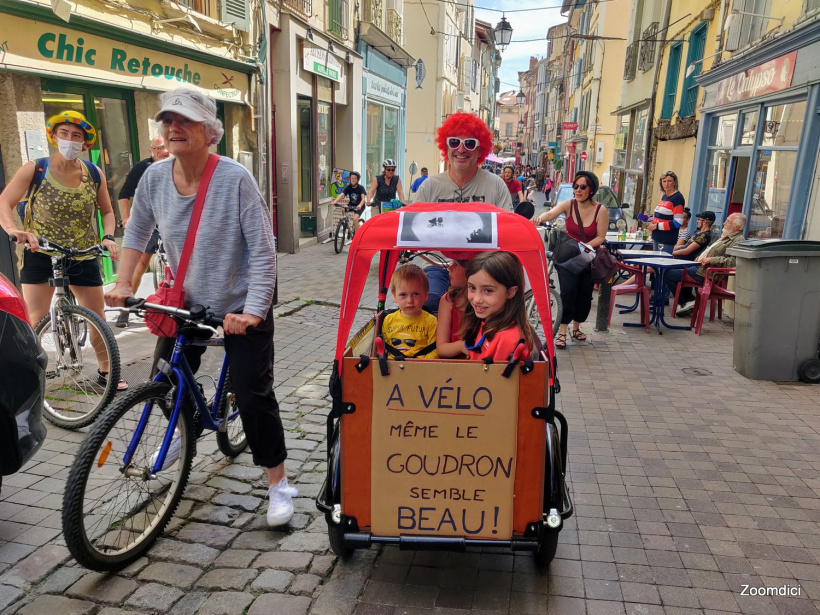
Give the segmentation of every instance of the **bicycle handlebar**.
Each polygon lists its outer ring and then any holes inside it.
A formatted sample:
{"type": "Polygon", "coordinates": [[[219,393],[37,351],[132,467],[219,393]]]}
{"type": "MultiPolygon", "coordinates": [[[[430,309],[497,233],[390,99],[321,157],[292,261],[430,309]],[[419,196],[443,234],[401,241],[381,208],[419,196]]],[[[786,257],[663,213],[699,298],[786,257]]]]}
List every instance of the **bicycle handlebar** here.
{"type": "Polygon", "coordinates": [[[126,308],[142,308],[157,312],[163,313],[180,318],[194,324],[201,324],[213,327],[219,327],[223,326],[223,319],[207,311],[207,308],[201,305],[193,305],[190,310],[186,310],[179,308],[175,308],[159,304],[147,303],[145,299],[130,297],[125,299],[124,304],[126,308]]]}
{"type": "MultiPolygon", "coordinates": [[[[97,244],[85,249],[81,249],[66,247],[43,237],[37,237],[37,242],[41,248],[48,250],[54,250],[66,256],[73,257],[95,252],[101,255],[106,255],[107,249],[101,244],[97,244]]],[[[17,236],[13,234],[8,236],[11,242],[17,242],[17,236]]],[[[29,245],[27,241],[25,245],[29,245]]]]}

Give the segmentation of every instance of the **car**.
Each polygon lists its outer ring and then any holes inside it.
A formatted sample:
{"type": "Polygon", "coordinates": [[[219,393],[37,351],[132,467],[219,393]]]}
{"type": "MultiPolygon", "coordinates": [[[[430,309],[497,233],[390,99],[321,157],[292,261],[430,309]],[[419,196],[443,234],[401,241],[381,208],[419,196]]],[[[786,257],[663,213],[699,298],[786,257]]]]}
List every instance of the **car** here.
{"type": "Polygon", "coordinates": [[[2,487],[2,478],[18,471],[39,449],[46,437],[46,429],[42,417],[47,359],[28,321],[28,310],[22,297],[12,282],[0,273],[0,424],[0,487],[2,487]]]}
{"type": "MultiPolygon", "coordinates": [[[[631,206],[627,203],[620,204],[617,196],[613,190],[607,186],[600,186],[594,197],[594,199],[602,204],[606,207],[609,214],[609,230],[613,231],[617,230],[617,221],[625,218],[623,211],[631,206]]],[[[552,207],[559,203],[573,198],[572,183],[564,183],[559,185],[558,189],[553,191],[550,206],[552,207]]]]}

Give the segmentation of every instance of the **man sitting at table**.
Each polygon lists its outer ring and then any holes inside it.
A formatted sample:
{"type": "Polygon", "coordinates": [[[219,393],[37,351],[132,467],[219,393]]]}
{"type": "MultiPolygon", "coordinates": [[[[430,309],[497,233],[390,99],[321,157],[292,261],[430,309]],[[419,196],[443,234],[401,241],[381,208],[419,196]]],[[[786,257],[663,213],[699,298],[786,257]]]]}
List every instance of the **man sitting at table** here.
{"type": "Polygon", "coordinates": [[[711,228],[714,223],[716,218],[714,212],[708,211],[697,213],[697,223],[695,235],[690,237],[684,244],[675,247],[672,254],[675,258],[679,258],[687,260],[695,260],[708,246],[711,241],[711,228]]]}
{"type": "MultiPolygon", "coordinates": [[[[699,282],[704,282],[707,267],[735,267],[736,257],[726,255],[726,250],[744,239],[743,233],[747,220],[746,216],[741,213],[735,213],[728,216],[723,225],[723,232],[720,239],[694,259],[702,264],[688,267],[686,271],[690,277],[699,282]]],[[[679,306],[675,315],[683,316],[691,313],[694,307],[694,296],[691,288],[682,288],[679,297],[679,306]]],[[[683,270],[669,270],[665,279],[670,292],[674,293],[683,276],[683,270]]]]}

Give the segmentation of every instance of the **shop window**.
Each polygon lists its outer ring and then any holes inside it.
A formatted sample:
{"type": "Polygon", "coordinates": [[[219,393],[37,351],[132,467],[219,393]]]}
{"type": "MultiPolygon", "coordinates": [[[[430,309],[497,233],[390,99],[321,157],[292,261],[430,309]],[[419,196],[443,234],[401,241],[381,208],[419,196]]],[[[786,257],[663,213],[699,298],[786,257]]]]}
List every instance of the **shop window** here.
{"type": "Polygon", "coordinates": [[[645,165],[646,141],[646,135],[648,115],[648,109],[645,108],[637,112],[633,138],[632,149],[629,163],[629,168],[643,170],[645,165]]]}
{"type": "Polygon", "coordinates": [[[796,164],[797,151],[762,150],[759,155],[748,219],[748,237],[771,238],[782,238],[791,187],[796,164]]]}
{"type": "Polygon", "coordinates": [[[383,115],[383,106],[378,104],[367,102],[367,122],[366,169],[367,184],[381,172],[381,164],[384,159],[382,155],[383,141],[383,133],[382,129],[383,115]]]}
{"type": "Polygon", "coordinates": [[[710,149],[708,153],[705,192],[705,201],[706,205],[704,209],[716,213],[717,217],[722,217],[726,198],[726,190],[731,152],[727,149],[710,149]]]}
{"type": "Polygon", "coordinates": [[[735,131],[737,119],[735,114],[717,117],[713,119],[710,126],[708,145],[723,148],[733,148],[735,131]]]}
{"type": "Polygon", "coordinates": [[[677,42],[670,47],[668,66],[667,70],[665,90],[661,114],[661,119],[671,120],[678,91],[679,74],[683,43],[677,42]]]}
{"type": "Polygon", "coordinates": [[[318,196],[320,201],[331,197],[330,191],[332,162],[332,125],[331,103],[323,102],[319,102],[317,108],[318,113],[317,132],[318,156],[319,184],[319,192],[318,196]]]}
{"type": "Polygon", "coordinates": [[[310,99],[299,97],[297,101],[297,113],[298,117],[297,140],[298,198],[298,212],[313,212],[313,190],[312,179],[314,175],[312,167],[312,107],[310,99]]]}
{"type": "MultiPolygon", "coordinates": [[[[390,158],[398,162],[399,157],[398,153],[399,135],[399,116],[398,109],[388,106],[384,106],[384,158],[390,158]]],[[[400,178],[401,169],[397,169],[396,175],[400,178]]]]}
{"type": "Polygon", "coordinates": [[[617,167],[625,167],[626,163],[627,145],[630,126],[630,114],[624,114],[619,116],[618,123],[614,140],[614,144],[613,165],[617,167]]]}
{"type": "Polygon", "coordinates": [[[741,115],[741,120],[740,124],[742,128],[740,143],[742,145],[754,145],[759,113],[757,110],[743,112],[741,115]]]}
{"type": "Polygon", "coordinates": [[[776,146],[797,147],[802,130],[806,108],[806,101],[767,107],[765,109],[765,122],[762,142],[762,146],[776,146]]]}
{"type": "Polygon", "coordinates": [[[707,30],[707,23],[702,23],[691,31],[689,38],[689,46],[686,63],[687,71],[689,66],[694,64],[694,70],[684,79],[682,91],[682,97],[679,112],[679,116],[683,118],[695,114],[698,93],[699,89],[694,78],[701,73],[702,68],[702,63],[701,61],[704,57],[704,52],[707,30]]]}

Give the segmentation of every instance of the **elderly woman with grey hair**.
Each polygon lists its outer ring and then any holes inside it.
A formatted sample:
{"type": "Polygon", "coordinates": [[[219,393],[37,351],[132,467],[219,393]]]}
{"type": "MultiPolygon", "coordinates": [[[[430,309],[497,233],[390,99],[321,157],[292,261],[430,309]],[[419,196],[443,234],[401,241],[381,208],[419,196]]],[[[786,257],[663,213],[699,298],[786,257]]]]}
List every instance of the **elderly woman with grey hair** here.
{"type": "MultiPolygon", "coordinates": [[[[184,282],[187,303],[209,306],[216,315],[224,317],[225,349],[244,429],[256,464],[266,468],[270,495],[267,521],[272,527],[287,524],[293,515],[292,497],[298,493],[288,483],[283,465],[287,455],[278,404],[273,391],[273,328],[272,303],[276,272],[276,254],[270,214],[254,179],[244,167],[227,157],[220,157],[207,191],[195,243],[184,282]]],[[[105,296],[110,306],[123,306],[126,298],[133,296],[130,282],[135,267],[150,238],[155,224],[159,229],[173,273],[178,266],[199,185],[209,159],[209,147],[219,143],[224,132],[213,100],[195,91],[181,89],[161,95],[161,110],[154,116],[171,157],[150,166],[139,183],[125,238],[117,285],[105,296]]],[[[171,356],[174,338],[159,338],[154,361],[171,356]]],[[[204,347],[189,347],[186,357],[196,372],[204,347]]],[[[165,465],[170,465],[179,454],[178,436],[171,443],[165,465]]]]}

